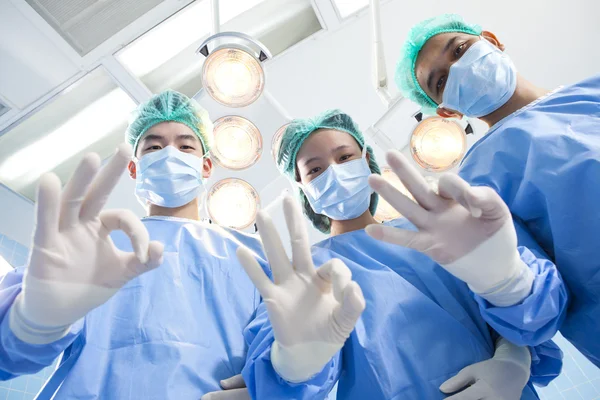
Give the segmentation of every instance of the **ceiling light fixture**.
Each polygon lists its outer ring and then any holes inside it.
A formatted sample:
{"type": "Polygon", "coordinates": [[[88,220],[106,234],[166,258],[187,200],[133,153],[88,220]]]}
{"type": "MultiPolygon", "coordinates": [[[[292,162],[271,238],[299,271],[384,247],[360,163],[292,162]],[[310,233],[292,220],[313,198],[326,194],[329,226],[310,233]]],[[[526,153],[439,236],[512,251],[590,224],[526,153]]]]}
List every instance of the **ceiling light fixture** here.
{"type": "Polygon", "coordinates": [[[202,71],[202,84],[210,96],[219,103],[229,107],[244,107],[251,104],[258,99],[264,90],[265,80],[265,75],[262,62],[272,57],[268,49],[260,42],[245,34],[237,32],[222,32],[211,36],[201,44],[197,52],[206,57],[202,71]]]}

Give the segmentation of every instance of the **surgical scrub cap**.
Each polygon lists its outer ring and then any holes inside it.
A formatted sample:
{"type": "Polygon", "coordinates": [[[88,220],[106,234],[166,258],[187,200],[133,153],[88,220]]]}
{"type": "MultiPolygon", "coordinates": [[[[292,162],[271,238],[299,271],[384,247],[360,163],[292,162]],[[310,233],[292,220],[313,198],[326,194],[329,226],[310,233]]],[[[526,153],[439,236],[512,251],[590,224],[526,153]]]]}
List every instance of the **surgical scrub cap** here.
{"type": "MultiPolygon", "coordinates": [[[[277,165],[280,172],[296,182],[296,161],[297,155],[304,141],[314,132],[320,129],[332,129],[350,134],[358,143],[362,151],[365,144],[365,138],[350,116],[338,110],[329,110],[313,118],[293,120],[288,126],[282,136],[277,157],[277,165]]],[[[329,217],[315,213],[301,188],[298,193],[304,212],[315,228],[324,233],[330,233],[331,223],[329,217]]],[[[381,174],[381,170],[376,162],[372,147],[367,145],[367,152],[369,156],[369,168],[374,173],[381,174]]],[[[372,193],[370,207],[371,214],[375,214],[379,198],[378,193],[372,193]]]]}
{"type": "Polygon", "coordinates": [[[417,81],[415,67],[418,55],[420,51],[427,41],[434,36],[442,33],[455,32],[460,32],[475,35],[480,35],[482,31],[480,26],[466,23],[461,16],[454,14],[444,14],[439,16],[425,20],[412,27],[404,44],[396,67],[395,80],[397,86],[403,96],[411,100],[421,106],[424,112],[431,113],[435,113],[438,104],[426,94],[417,81]]]}
{"type": "Polygon", "coordinates": [[[140,105],[133,114],[125,135],[126,140],[133,148],[133,153],[135,154],[140,140],[147,131],[154,125],[164,122],[176,122],[181,123],[189,127],[196,135],[199,139],[202,145],[205,154],[209,151],[212,139],[213,131],[213,125],[206,110],[199,105],[195,100],[189,98],[183,94],[172,90],[166,90],[154,96],[146,102],[140,105]]]}

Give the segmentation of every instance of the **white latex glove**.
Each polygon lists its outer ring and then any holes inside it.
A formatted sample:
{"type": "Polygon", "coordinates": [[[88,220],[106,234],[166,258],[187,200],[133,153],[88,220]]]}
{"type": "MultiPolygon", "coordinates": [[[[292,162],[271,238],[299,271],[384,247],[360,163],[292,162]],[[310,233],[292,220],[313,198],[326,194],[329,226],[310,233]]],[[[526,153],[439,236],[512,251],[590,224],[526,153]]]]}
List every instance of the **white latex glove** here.
{"type": "Polygon", "coordinates": [[[501,337],[497,343],[494,357],[488,360],[474,364],[463,369],[455,376],[442,384],[440,390],[447,394],[463,390],[459,393],[451,396],[445,400],[517,400],[521,398],[523,391],[530,377],[531,356],[528,347],[518,347],[501,337]]]}
{"type": "Polygon", "coordinates": [[[241,373],[230,378],[220,381],[220,385],[223,390],[215,392],[208,393],[202,396],[201,400],[252,400],[247,389],[241,373]]]}
{"type": "Polygon", "coordinates": [[[293,262],[289,261],[276,229],[270,217],[261,211],[257,217],[258,232],[261,236],[264,248],[272,270],[274,283],[267,277],[251,252],[243,246],[238,249],[237,254],[244,268],[263,297],[274,332],[275,340],[271,350],[271,360],[274,368],[281,377],[290,382],[304,382],[319,372],[341,348],[353,329],[365,306],[365,302],[360,286],[351,280],[351,272],[342,261],[334,258],[316,270],[313,264],[306,226],[299,206],[291,197],[286,196],[283,201],[284,213],[292,244],[293,262]]]}
{"type": "Polygon", "coordinates": [[[496,192],[487,187],[472,187],[455,174],[442,174],[438,184],[439,194],[436,194],[424,178],[400,152],[393,150],[387,153],[387,161],[417,202],[412,201],[380,176],[374,174],[368,179],[371,187],[418,228],[417,232],[380,225],[369,225],[365,231],[374,238],[415,249],[429,256],[453,275],[467,283],[473,291],[497,306],[509,306],[519,302],[529,295],[533,281],[533,274],[520,258],[517,248],[517,238],[509,209],[496,192]]]}
{"type": "Polygon", "coordinates": [[[92,310],[105,302],[130,280],[161,264],[163,245],[157,242],[149,243],[149,235],[143,224],[130,210],[101,211],[111,191],[117,183],[131,156],[129,146],[122,144],[115,155],[99,173],[101,161],[97,154],[86,155],[61,194],[61,183],[55,174],[46,174],[40,178],[36,208],[37,220],[29,265],[25,274],[22,291],[17,297],[11,309],[9,323],[10,328],[19,339],[32,344],[43,344],[55,341],[66,335],[71,325],[92,310]],[[109,235],[111,231],[121,229],[130,237],[135,253],[127,253],[116,249],[109,235]]]}

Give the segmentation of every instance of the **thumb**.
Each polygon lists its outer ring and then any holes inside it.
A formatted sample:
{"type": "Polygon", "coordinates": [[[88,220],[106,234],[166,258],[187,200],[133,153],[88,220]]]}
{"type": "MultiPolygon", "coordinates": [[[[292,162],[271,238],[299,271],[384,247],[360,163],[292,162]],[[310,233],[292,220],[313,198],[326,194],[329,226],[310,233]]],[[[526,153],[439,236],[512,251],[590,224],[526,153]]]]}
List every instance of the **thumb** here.
{"type": "Polygon", "coordinates": [[[463,389],[469,385],[475,383],[475,378],[472,372],[473,370],[473,366],[469,366],[464,368],[455,376],[449,379],[442,384],[439,389],[443,392],[447,394],[457,392],[463,389]]]}
{"type": "Polygon", "coordinates": [[[234,376],[220,381],[220,385],[223,390],[227,390],[245,388],[246,386],[245,382],[241,374],[239,374],[234,376]]]}
{"type": "Polygon", "coordinates": [[[127,272],[125,279],[130,280],[144,273],[154,269],[161,265],[163,261],[163,255],[164,245],[157,241],[153,241],[148,244],[147,263],[141,263],[138,256],[133,253],[129,253],[123,252],[121,253],[124,260],[127,272]]]}
{"type": "Polygon", "coordinates": [[[340,306],[334,311],[333,316],[334,323],[336,324],[336,332],[344,337],[337,338],[343,343],[352,331],[358,319],[364,310],[366,305],[362,291],[360,287],[356,282],[352,281],[345,287],[343,294],[343,299],[340,306]]]}

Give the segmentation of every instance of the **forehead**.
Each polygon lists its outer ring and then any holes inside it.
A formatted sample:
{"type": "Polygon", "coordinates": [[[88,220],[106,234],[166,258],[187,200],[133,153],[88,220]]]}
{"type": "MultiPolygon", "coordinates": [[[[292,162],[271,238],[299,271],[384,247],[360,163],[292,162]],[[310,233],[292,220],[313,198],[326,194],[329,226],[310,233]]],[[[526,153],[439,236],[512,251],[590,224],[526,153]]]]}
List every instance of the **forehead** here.
{"type": "Polygon", "coordinates": [[[159,136],[168,139],[180,135],[190,135],[194,136],[198,140],[199,140],[193,130],[186,125],[181,123],[172,121],[158,123],[153,126],[146,131],[140,141],[140,142],[144,140],[148,135],[159,136]]]}
{"type": "Polygon", "coordinates": [[[346,145],[359,147],[358,143],[349,133],[332,129],[319,129],[314,132],[305,140],[300,149],[297,158],[299,159],[311,156],[316,153],[328,152],[332,149],[341,145],[346,145]]]}

